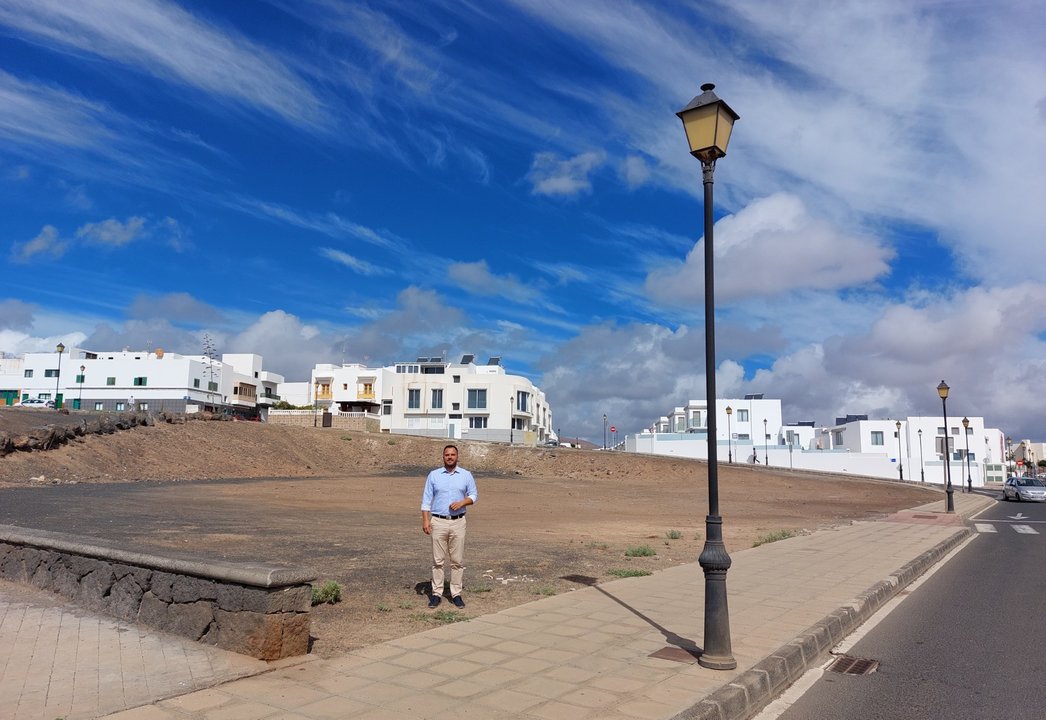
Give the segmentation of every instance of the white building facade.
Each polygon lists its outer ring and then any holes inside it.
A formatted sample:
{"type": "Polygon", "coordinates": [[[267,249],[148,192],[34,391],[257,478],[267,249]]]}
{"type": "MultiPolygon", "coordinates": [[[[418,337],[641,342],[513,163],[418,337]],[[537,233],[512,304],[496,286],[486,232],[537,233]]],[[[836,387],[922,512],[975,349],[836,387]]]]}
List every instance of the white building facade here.
{"type": "Polygon", "coordinates": [[[263,357],[252,354],[224,354],[220,359],[203,356],[187,356],[158,349],[151,351],[124,350],[104,352],[73,347],[50,353],[27,353],[20,357],[5,357],[0,364],[0,401],[11,406],[29,398],[53,400],[58,407],[103,411],[146,410],[193,413],[202,410],[230,412],[246,418],[262,419],[270,406],[279,400],[276,389],[283,376],[263,370],[263,357]]]}
{"type": "MultiPolygon", "coordinates": [[[[552,411],[543,392],[525,377],[508,374],[498,357],[490,358],[486,364],[477,364],[473,355],[465,355],[457,364],[441,358],[423,358],[379,368],[371,368],[357,363],[319,364],[312,369],[306,402],[331,413],[358,413],[378,417],[382,432],[457,439],[470,439],[533,445],[553,438],[552,411]]],[[[288,383],[287,397],[300,398],[300,383],[288,383]]]]}

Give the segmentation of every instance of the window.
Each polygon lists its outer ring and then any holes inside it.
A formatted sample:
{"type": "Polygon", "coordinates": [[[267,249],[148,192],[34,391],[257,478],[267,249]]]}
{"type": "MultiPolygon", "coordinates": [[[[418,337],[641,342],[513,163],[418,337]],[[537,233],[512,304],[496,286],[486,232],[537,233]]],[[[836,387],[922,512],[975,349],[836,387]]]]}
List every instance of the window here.
{"type": "Polygon", "coordinates": [[[524,418],[512,418],[512,425],[513,429],[518,430],[524,430],[524,418]]]}
{"type": "Polygon", "coordinates": [[[392,414],[392,400],[384,400],[382,406],[382,414],[388,416],[392,414]]]}
{"type": "Polygon", "coordinates": [[[485,416],[471,416],[469,419],[469,427],[472,429],[486,429],[488,425],[488,418],[485,416]]]}
{"type": "Polygon", "coordinates": [[[123,402],[117,402],[115,407],[116,411],[124,411],[125,409],[125,403],[123,402]]]}
{"type": "Polygon", "coordinates": [[[685,418],[681,417],[675,417],[675,431],[680,432],[684,431],[685,427],[685,418]]]}
{"type": "Polygon", "coordinates": [[[884,432],[880,431],[871,431],[871,444],[874,446],[884,446],[884,432]]]}
{"type": "Polygon", "coordinates": [[[518,390],[517,395],[516,410],[523,412],[529,412],[529,393],[518,390]]]}
{"type": "Polygon", "coordinates": [[[112,376],[106,378],[106,385],[109,386],[115,386],[116,382],[116,378],[112,376]]]}
{"type": "Polygon", "coordinates": [[[408,389],[408,409],[418,409],[421,407],[420,394],[420,389],[408,389]]]}
{"type": "MultiPolygon", "coordinates": [[[[938,455],[942,455],[945,453],[944,444],[945,437],[941,436],[937,436],[935,439],[935,451],[938,455]]],[[[954,442],[951,438],[947,438],[948,442],[948,451],[954,451],[954,442]]]]}
{"type": "Polygon", "coordinates": [[[736,439],[742,440],[746,440],[750,439],[750,437],[748,433],[738,433],[734,435],[736,435],[736,439]]]}
{"type": "Polygon", "coordinates": [[[27,378],[32,378],[33,376],[34,371],[31,369],[26,369],[24,372],[24,377],[27,378]]]}
{"type": "Polygon", "coordinates": [[[691,417],[690,427],[693,428],[702,427],[701,418],[701,411],[694,411],[691,417]]]}
{"type": "Polygon", "coordinates": [[[100,401],[96,401],[94,404],[94,410],[99,411],[103,410],[104,408],[104,403],[100,401]]]}
{"type": "Polygon", "coordinates": [[[453,403],[452,404],[452,410],[457,411],[461,410],[460,409],[460,403],[456,402],[455,402],[453,403]]]}
{"type": "Polygon", "coordinates": [[[208,384],[208,391],[210,391],[214,392],[218,390],[218,384],[217,382],[209,381],[208,384]]]}
{"type": "Polygon", "coordinates": [[[140,409],[144,411],[149,409],[148,408],[148,403],[138,403],[140,409]]]}
{"type": "Polygon", "coordinates": [[[433,389],[431,392],[431,409],[443,409],[443,389],[433,389]]]}
{"type": "Polygon", "coordinates": [[[343,390],[348,390],[348,385],[347,383],[343,383],[343,390]]]}
{"type": "Polygon", "coordinates": [[[468,409],[487,409],[487,389],[468,389],[468,409]]]}
{"type": "Polygon", "coordinates": [[[199,378],[194,378],[193,381],[193,386],[195,389],[199,389],[200,387],[201,382],[199,378]]]}
{"type": "Polygon", "coordinates": [[[460,383],[461,376],[459,375],[454,375],[453,378],[453,382],[456,383],[460,383]]]}
{"type": "Polygon", "coordinates": [[[58,369],[45,369],[45,377],[50,378],[55,378],[59,376],[59,372],[58,369]]]}
{"type": "Polygon", "coordinates": [[[147,386],[147,377],[135,377],[133,380],[133,386],[147,386]]]}
{"type": "Polygon", "coordinates": [[[737,409],[737,420],[740,422],[748,422],[749,418],[749,414],[748,410],[742,409],[737,409]]]}
{"type": "Polygon", "coordinates": [[[952,427],[951,431],[953,435],[957,435],[959,434],[959,430],[957,426],[953,427],[952,427]]]}
{"type": "Polygon", "coordinates": [[[833,431],[833,444],[836,446],[843,446],[843,431],[833,431]]]}

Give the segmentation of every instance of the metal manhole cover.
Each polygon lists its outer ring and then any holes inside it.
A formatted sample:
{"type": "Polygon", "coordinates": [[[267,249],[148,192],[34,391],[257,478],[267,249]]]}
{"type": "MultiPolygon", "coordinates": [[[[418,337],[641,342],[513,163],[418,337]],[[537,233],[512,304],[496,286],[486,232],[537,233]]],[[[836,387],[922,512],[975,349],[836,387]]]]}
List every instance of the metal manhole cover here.
{"type": "Polygon", "coordinates": [[[827,671],[841,674],[858,675],[863,675],[872,673],[878,668],[879,661],[871,659],[853,657],[846,655],[840,655],[828,666],[827,671]]]}
{"type": "Polygon", "coordinates": [[[696,649],[688,649],[675,646],[667,646],[650,654],[649,657],[687,663],[692,663],[696,662],[700,655],[700,651],[696,649]]]}

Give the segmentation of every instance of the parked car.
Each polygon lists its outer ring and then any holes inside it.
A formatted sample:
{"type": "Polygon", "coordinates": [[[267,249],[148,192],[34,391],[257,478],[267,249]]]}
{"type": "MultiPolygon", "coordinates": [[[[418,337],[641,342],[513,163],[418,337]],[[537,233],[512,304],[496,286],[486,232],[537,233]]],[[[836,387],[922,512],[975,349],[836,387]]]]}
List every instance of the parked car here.
{"type": "Polygon", "coordinates": [[[1009,477],[1003,485],[1003,500],[1015,499],[1021,501],[1046,502],[1046,486],[1036,477],[1009,477]]]}
{"type": "Polygon", "coordinates": [[[50,400],[45,400],[37,398],[27,398],[21,401],[20,406],[28,408],[54,408],[54,402],[50,400]]]}

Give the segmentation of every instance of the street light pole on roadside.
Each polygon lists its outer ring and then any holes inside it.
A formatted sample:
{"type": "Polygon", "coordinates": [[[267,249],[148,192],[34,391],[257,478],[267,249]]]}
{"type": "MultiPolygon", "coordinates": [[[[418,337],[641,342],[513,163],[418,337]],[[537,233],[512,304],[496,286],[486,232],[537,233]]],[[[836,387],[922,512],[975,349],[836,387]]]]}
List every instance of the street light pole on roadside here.
{"type": "Polygon", "coordinates": [[[716,161],[725,155],[734,122],[740,117],[714,93],[714,84],[706,83],[701,86],[702,93],[676,114],[683,123],[691,154],[701,162],[704,197],[704,307],[706,400],[708,412],[707,447],[708,514],[706,518],[705,543],[698,560],[705,577],[704,602],[704,631],[703,652],[698,659],[698,664],[709,669],[730,670],[737,668],[731,645],[726,580],[731,561],[723,541],[722,520],[719,511],[718,465],[716,428],[715,337],[713,223],[713,186],[716,161]]]}
{"type": "Polygon", "coordinates": [[[921,428],[918,431],[920,451],[920,459],[921,463],[920,474],[921,482],[925,483],[924,456],[923,446],[922,441],[922,436],[923,432],[921,428]]]}
{"type": "Polygon", "coordinates": [[[55,347],[58,354],[58,367],[56,371],[56,385],[54,401],[54,406],[56,410],[60,407],[59,400],[59,394],[60,372],[62,355],[66,347],[61,342],[55,347]]]}
{"type": "Polygon", "coordinates": [[[954,509],[953,490],[951,478],[947,412],[946,406],[946,402],[950,389],[948,385],[942,380],[937,389],[939,396],[942,401],[942,407],[944,422],[943,450],[945,463],[946,505],[946,513],[954,513],[954,509]]]}
{"type": "Polygon", "coordinates": [[[972,480],[969,451],[969,428],[970,422],[968,418],[964,417],[962,421],[966,438],[966,455],[967,477],[967,490],[972,493],[972,480]]]}
{"type": "Polygon", "coordinates": [[[319,382],[315,380],[314,385],[314,428],[317,427],[318,402],[319,382]]]}
{"type": "Polygon", "coordinates": [[[510,425],[510,445],[514,444],[514,422],[513,418],[514,406],[514,400],[512,396],[510,396],[510,413],[509,417],[510,425]]]}
{"type": "Polygon", "coordinates": [[[725,410],[728,422],[728,462],[732,464],[733,460],[732,455],[732,438],[731,419],[733,411],[731,407],[727,406],[725,410]]]}
{"type": "Polygon", "coordinates": [[[764,425],[764,455],[765,467],[769,467],[768,456],[768,445],[769,437],[767,425],[768,421],[765,417],[763,421],[764,425]]]}
{"type": "Polygon", "coordinates": [[[607,416],[604,412],[603,417],[603,445],[602,449],[605,451],[607,448],[607,431],[608,423],[607,416]]]}
{"type": "Polygon", "coordinates": [[[904,478],[902,456],[901,432],[902,423],[898,421],[895,423],[898,446],[898,458],[899,480],[903,482],[904,478]]]}
{"type": "Polygon", "coordinates": [[[84,374],[86,369],[85,365],[80,365],[79,388],[79,395],[77,403],[77,409],[82,410],[82,394],[84,379],[84,374]]]}

